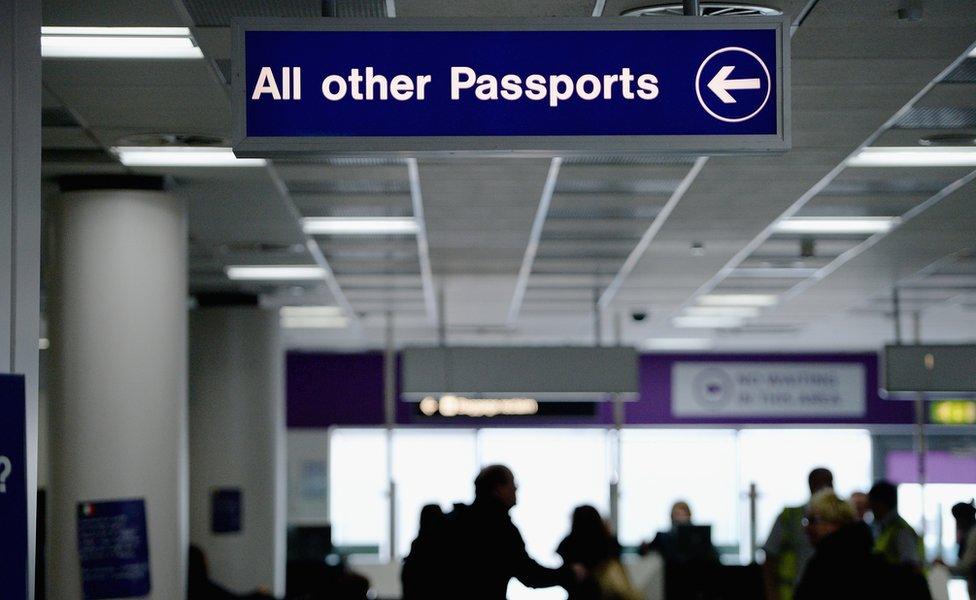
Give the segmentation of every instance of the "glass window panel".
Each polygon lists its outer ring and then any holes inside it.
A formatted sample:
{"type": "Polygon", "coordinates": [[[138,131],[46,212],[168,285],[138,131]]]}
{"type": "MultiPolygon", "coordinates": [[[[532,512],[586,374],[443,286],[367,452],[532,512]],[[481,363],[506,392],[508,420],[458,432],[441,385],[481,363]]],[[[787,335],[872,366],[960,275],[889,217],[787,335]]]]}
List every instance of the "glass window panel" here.
{"type": "Polygon", "coordinates": [[[733,546],[738,544],[738,496],[736,434],[735,430],[689,430],[627,429],[622,432],[621,460],[620,536],[622,544],[633,545],[650,540],[656,532],[670,528],[670,509],[675,500],[686,500],[690,505],[695,523],[712,525],[713,542],[717,545],[733,546]]]}
{"type": "Polygon", "coordinates": [[[450,511],[456,502],[469,503],[473,498],[473,481],[477,474],[476,449],[476,438],[474,430],[396,430],[393,439],[393,473],[396,484],[397,516],[397,537],[398,555],[402,557],[407,555],[418,530],[420,509],[427,504],[440,504],[443,510],[450,511]]]}
{"type": "Polygon", "coordinates": [[[357,429],[334,429],[330,437],[329,468],[329,510],[334,544],[338,546],[379,547],[379,557],[387,556],[389,551],[389,505],[387,471],[387,433],[383,430],[357,429]]]}
{"type": "MultiPolygon", "coordinates": [[[[757,542],[762,546],[776,517],[784,507],[803,504],[810,498],[807,477],[811,469],[820,466],[827,467],[833,472],[836,491],[846,498],[852,491],[868,491],[872,481],[872,463],[870,434],[865,430],[843,429],[748,429],[740,431],[739,440],[740,466],[740,492],[747,494],[751,481],[756,483],[759,495],[757,503],[757,542]]],[[[743,503],[741,514],[741,559],[748,559],[748,505],[743,503]]]]}
{"type": "MultiPolygon", "coordinates": [[[[976,484],[927,484],[924,489],[924,497],[926,529],[925,543],[928,559],[939,557],[953,565],[957,559],[957,551],[955,521],[951,513],[952,506],[958,502],[968,502],[976,496],[976,484]],[[938,549],[941,544],[942,549],[941,556],[938,549]]],[[[920,533],[922,518],[922,490],[919,484],[900,484],[898,488],[899,514],[920,533]]]]}
{"type": "MultiPolygon", "coordinates": [[[[512,510],[512,517],[522,533],[531,556],[548,567],[562,564],[555,552],[556,547],[569,530],[572,510],[580,504],[591,504],[607,516],[609,505],[609,481],[606,456],[606,431],[581,429],[492,429],[479,432],[480,461],[482,465],[497,463],[507,464],[514,471],[519,488],[519,504],[512,510]]],[[[513,600],[529,599],[536,600],[567,597],[561,589],[527,590],[516,582],[509,587],[509,598],[513,600]]]]}

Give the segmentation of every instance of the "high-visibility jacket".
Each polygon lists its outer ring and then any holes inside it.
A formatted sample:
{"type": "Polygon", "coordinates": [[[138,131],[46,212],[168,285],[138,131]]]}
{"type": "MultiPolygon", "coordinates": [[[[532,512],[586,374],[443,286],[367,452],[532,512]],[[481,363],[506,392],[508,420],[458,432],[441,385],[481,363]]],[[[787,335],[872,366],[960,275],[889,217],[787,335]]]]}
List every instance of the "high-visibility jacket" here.
{"type": "Polygon", "coordinates": [[[802,531],[801,522],[805,515],[806,507],[802,506],[784,508],[780,517],[782,521],[784,538],[784,550],[777,555],[777,572],[779,584],[778,586],[781,600],[792,600],[793,590],[797,583],[800,575],[799,570],[799,559],[797,549],[798,545],[804,541],[797,539],[798,532],[802,531]]]}
{"type": "Polygon", "coordinates": [[[925,566],[925,555],[924,540],[917,533],[911,525],[900,516],[896,514],[894,518],[882,528],[875,541],[874,552],[884,558],[890,564],[899,564],[903,562],[898,550],[897,539],[902,531],[910,531],[916,542],[917,561],[920,566],[925,566]]]}

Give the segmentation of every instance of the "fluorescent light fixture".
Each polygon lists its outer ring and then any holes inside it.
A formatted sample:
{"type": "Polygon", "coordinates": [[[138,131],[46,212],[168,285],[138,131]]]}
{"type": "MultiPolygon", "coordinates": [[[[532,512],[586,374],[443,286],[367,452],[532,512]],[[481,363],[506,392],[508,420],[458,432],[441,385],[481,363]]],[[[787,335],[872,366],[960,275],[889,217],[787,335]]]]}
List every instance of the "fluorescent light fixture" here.
{"type": "Polygon", "coordinates": [[[371,235],[394,234],[415,234],[419,230],[416,220],[412,217],[309,217],[302,220],[304,232],[311,235],[371,235]]]}
{"type": "Polygon", "coordinates": [[[682,328],[733,328],[741,326],[744,322],[742,318],[730,316],[680,316],[672,319],[672,323],[675,327],[682,328]]]}
{"type": "Polygon", "coordinates": [[[230,280],[251,281],[286,281],[321,280],[326,278],[326,273],[324,269],[318,266],[292,265],[248,266],[226,266],[226,275],[230,280]]]}
{"type": "Polygon", "coordinates": [[[714,316],[737,317],[745,318],[758,316],[760,313],[760,308],[753,306],[689,306],[684,309],[683,314],[693,316],[714,316]]]}
{"type": "Polygon", "coordinates": [[[343,316],[344,312],[342,308],[338,306],[312,306],[284,306],[280,308],[279,313],[282,318],[305,317],[309,317],[324,318],[329,317],[334,318],[343,316]]]}
{"type": "Polygon", "coordinates": [[[782,278],[799,279],[809,277],[816,273],[817,268],[791,267],[741,267],[733,270],[728,277],[757,278],[782,278]]]}
{"type": "Polygon", "coordinates": [[[848,160],[847,166],[852,167],[959,167],[976,166],[976,147],[911,147],[871,147],[862,149],[859,153],[848,160]]]}
{"type": "Polygon", "coordinates": [[[348,327],[348,321],[346,317],[340,316],[292,316],[288,317],[282,316],[280,320],[281,327],[287,329],[338,329],[348,327]]]}
{"type": "Polygon", "coordinates": [[[769,294],[707,294],[698,298],[698,304],[705,306],[756,306],[758,307],[775,305],[777,301],[777,296],[769,294]]]}
{"type": "Polygon", "coordinates": [[[41,27],[41,55],[46,58],[152,59],[200,59],[204,55],[192,38],[188,27],[41,27]]]}
{"type": "Polygon", "coordinates": [[[714,343],[711,339],[705,338],[649,338],[643,344],[644,348],[650,350],[682,350],[687,351],[704,350],[708,350],[712,348],[714,343]]]}
{"type": "Polygon", "coordinates": [[[797,217],[778,222],[775,226],[775,232],[780,233],[807,234],[872,234],[888,232],[900,220],[896,217],[797,217]]]}
{"type": "Polygon", "coordinates": [[[237,158],[230,148],[214,147],[172,146],[148,147],[136,147],[113,147],[112,151],[118,156],[121,163],[126,166],[137,167],[261,167],[267,165],[267,160],[260,158],[237,158]]]}
{"type": "Polygon", "coordinates": [[[50,342],[48,338],[39,338],[39,345],[38,343],[39,350],[47,350],[50,346],[50,342]]]}
{"type": "Polygon", "coordinates": [[[968,57],[972,58],[976,58],[976,48],[972,49],[968,55],[968,57]]]}

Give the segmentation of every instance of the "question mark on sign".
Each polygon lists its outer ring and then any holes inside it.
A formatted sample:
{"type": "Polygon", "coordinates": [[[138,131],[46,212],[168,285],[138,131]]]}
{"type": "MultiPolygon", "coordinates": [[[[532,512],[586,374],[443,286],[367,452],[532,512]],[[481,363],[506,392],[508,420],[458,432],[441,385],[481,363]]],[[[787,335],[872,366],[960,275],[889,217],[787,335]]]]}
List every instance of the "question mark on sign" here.
{"type": "Polygon", "coordinates": [[[6,493],[6,480],[10,474],[12,467],[10,459],[5,456],[0,456],[0,493],[6,493]]]}

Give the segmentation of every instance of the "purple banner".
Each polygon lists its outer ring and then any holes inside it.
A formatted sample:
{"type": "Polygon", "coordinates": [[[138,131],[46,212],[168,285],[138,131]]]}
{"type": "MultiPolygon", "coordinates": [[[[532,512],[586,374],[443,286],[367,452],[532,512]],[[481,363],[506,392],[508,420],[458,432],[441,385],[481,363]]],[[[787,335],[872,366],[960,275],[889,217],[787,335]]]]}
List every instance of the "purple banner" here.
{"type": "MultiPolygon", "coordinates": [[[[931,451],[926,453],[926,482],[937,484],[945,483],[958,484],[971,484],[976,483],[976,455],[970,454],[959,454],[946,451],[931,451]]],[[[916,455],[913,451],[905,450],[900,451],[896,450],[887,452],[886,459],[886,479],[898,484],[907,483],[918,483],[918,460],[916,455]]]]}
{"type": "MultiPolygon", "coordinates": [[[[860,425],[914,423],[913,403],[881,399],[878,392],[878,356],[863,354],[648,354],[640,357],[640,392],[637,398],[625,403],[625,423],[629,425],[843,424],[860,425]],[[822,410],[807,408],[803,416],[776,414],[728,414],[711,416],[674,410],[673,384],[675,365],[687,364],[709,371],[727,371],[738,377],[751,365],[757,371],[776,374],[789,366],[803,379],[804,398],[808,403],[825,400],[808,391],[818,384],[816,369],[843,373],[856,372],[858,385],[863,387],[863,396],[855,392],[856,399],[842,398],[840,403],[824,402],[822,410]],[[849,408],[853,402],[857,412],[849,408]]],[[[287,413],[289,428],[323,428],[335,425],[380,425],[384,424],[383,401],[383,355],[377,352],[352,354],[289,352],[287,358],[287,413]]],[[[421,424],[434,427],[563,426],[607,426],[613,424],[613,408],[609,401],[598,403],[592,415],[553,415],[437,418],[427,417],[418,410],[417,403],[399,400],[396,409],[396,423],[401,424],[421,424]]],[[[705,382],[706,393],[721,395],[722,390],[713,382],[705,382]]],[[[837,389],[844,393],[851,385],[849,380],[837,389]]]]}

